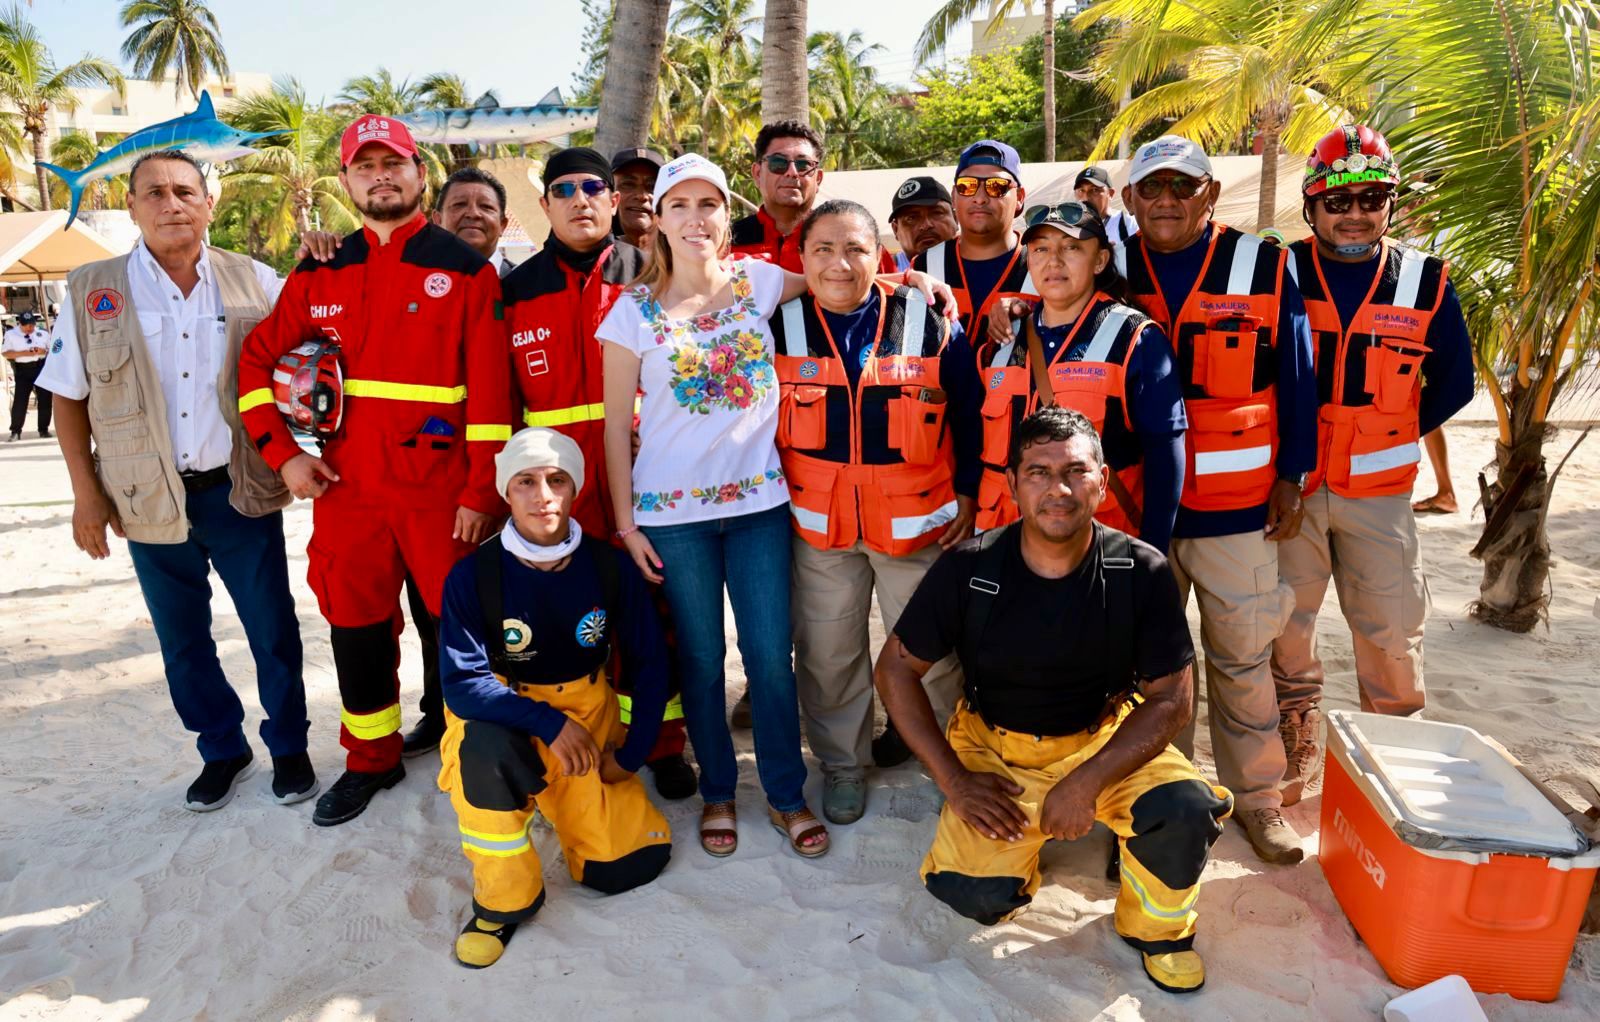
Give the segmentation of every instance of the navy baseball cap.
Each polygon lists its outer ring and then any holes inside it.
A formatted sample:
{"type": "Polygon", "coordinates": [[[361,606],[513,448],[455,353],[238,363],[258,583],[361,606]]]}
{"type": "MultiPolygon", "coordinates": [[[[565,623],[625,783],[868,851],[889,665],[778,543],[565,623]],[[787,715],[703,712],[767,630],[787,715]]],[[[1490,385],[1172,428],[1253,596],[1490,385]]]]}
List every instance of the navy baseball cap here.
{"type": "Polygon", "coordinates": [[[987,165],[996,167],[1010,175],[1020,185],[1020,159],[1016,150],[1008,144],[996,140],[986,139],[974,143],[966,148],[960,155],[956,169],[956,176],[962,176],[970,167],[987,165]]]}
{"type": "Polygon", "coordinates": [[[24,311],[18,315],[18,320],[19,324],[33,324],[37,323],[39,318],[36,313],[29,311],[24,311]]]}

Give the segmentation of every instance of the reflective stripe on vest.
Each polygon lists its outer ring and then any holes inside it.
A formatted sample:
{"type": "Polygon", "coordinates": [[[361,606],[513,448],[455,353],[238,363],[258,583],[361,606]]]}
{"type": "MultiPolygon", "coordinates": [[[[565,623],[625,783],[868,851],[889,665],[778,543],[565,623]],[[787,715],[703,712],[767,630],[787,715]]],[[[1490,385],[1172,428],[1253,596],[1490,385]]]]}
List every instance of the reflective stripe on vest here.
{"type": "Polygon", "coordinates": [[[940,242],[926,252],[926,272],[931,279],[940,282],[947,282],[945,273],[947,242],[940,242]]]}
{"type": "Polygon", "coordinates": [[[1422,275],[1427,256],[1415,249],[1408,248],[1402,252],[1397,286],[1393,305],[1400,307],[1416,308],[1422,275]]]}
{"type": "Polygon", "coordinates": [[[1270,444],[1241,449],[1200,452],[1195,453],[1195,471],[1197,475],[1205,475],[1249,471],[1261,468],[1272,463],[1272,448],[1270,444]]]}
{"type": "Polygon", "coordinates": [[[926,515],[891,518],[891,534],[895,540],[912,540],[946,524],[954,519],[958,512],[958,501],[952,500],[926,515]]]}
{"type": "Polygon", "coordinates": [[[828,533],[829,520],[826,514],[801,507],[791,501],[790,506],[792,516],[798,528],[826,537],[828,533]]]}
{"type": "Polygon", "coordinates": [[[466,397],[466,386],[446,387],[356,379],[344,379],[343,392],[346,397],[359,397],[441,404],[455,404],[463,402],[466,397]]]}
{"type": "Polygon", "coordinates": [[[783,305],[781,310],[784,329],[784,355],[797,358],[807,358],[809,354],[802,299],[797,297],[783,305]]]}
{"type": "Polygon", "coordinates": [[[1251,235],[1242,235],[1237,245],[1230,267],[1227,289],[1228,294],[1249,294],[1254,276],[1258,253],[1263,242],[1258,237],[1251,235]]]}
{"type": "Polygon", "coordinates": [[[1416,442],[1410,442],[1366,454],[1352,455],[1350,459],[1350,477],[1374,474],[1407,465],[1413,465],[1420,462],[1420,445],[1416,442]]]}

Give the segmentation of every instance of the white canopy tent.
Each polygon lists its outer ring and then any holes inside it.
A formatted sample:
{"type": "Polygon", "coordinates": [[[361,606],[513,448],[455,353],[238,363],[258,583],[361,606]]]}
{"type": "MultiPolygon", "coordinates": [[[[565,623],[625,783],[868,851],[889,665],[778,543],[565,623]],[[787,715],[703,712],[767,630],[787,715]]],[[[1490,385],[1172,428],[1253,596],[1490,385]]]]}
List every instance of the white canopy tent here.
{"type": "MultiPolygon", "coordinates": [[[[955,177],[954,165],[921,168],[825,172],[819,192],[822,199],[849,199],[865,205],[879,221],[883,243],[893,251],[899,248],[887,225],[893,194],[907,178],[926,174],[948,185],[955,177]]],[[[1218,221],[1249,231],[1254,227],[1260,190],[1261,160],[1256,156],[1212,157],[1213,172],[1223,186],[1215,216],[1218,221]]],[[[1022,185],[1026,191],[1025,205],[1060,202],[1073,197],[1073,183],[1085,160],[1048,163],[1026,163],[1021,166],[1022,185]]],[[[1310,233],[1301,217],[1300,185],[1305,162],[1301,157],[1286,155],[1279,158],[1274,225],[1291,242],[1310,233]]],[[[1126,161],[1110,160],[1097,163],[1107,171],[1119,195],[1113,201],[1113,209],[1121,209],[1120,189],[1126,182],[1126,161]]]]}
{"type": "Polygon", "coordinates": [[[63,231],[68,215],[64,210],[0,214],[0,282],[8,284],[25,284],[64,280],[71,271],[87,263],[120,254],[109,241],[82,223],[74,223],[70,229],[63,231]]]}

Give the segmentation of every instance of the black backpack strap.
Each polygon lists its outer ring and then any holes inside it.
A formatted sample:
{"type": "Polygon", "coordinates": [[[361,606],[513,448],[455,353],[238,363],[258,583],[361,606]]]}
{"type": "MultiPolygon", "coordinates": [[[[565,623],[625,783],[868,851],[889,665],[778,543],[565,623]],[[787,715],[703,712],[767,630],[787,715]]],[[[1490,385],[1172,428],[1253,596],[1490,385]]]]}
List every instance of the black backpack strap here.
{"type": "Polygon", "coordinates": [[[1135,687],[1134,664],[1135,609],[1134,588],[1134,574],[1135,562],[1132,555],[1132,541],[1127,534],[1109,527],[1097,526],[1101,573],[1106,614],[1107,635],[1112,638],[1109,648],[1111,678],[1121,680],[1109,695],[1113,701],[1119,701],[1135,687]]]}
{"type": "Polygon", "coordinates": [[[1013,524],[986,531],[975,540],[977,552],[969,582],[961,639],[958,648],[963,665],[967,695],[974,709],[982,717],[976,677],[980,644],[1001,587],[1000,582],[1004,566],[1005,548],[1001,541],[1017,526],[1013,524]]]}
{"type": "Polygon", "coordinates": [[[580,543],[587,548],[599,576],[602,593],[602,599],[607,618],[606,634],[610,643],[614,644],[613,637],[617,635],[623,613],[620,570],[617,561],[618,551],[607,543],[585,533],[580,543]]]}
{"type": "Polygon", "coordinates": [[[507,677],[507,664],[505,646],[501,556],[503,549],[501,537],[497,534],[477,547],[472,555],[474,559],[474,572],[478,597],[483,616],[485,646],[489,657],[491,669],[502,677],[507,677]]]}

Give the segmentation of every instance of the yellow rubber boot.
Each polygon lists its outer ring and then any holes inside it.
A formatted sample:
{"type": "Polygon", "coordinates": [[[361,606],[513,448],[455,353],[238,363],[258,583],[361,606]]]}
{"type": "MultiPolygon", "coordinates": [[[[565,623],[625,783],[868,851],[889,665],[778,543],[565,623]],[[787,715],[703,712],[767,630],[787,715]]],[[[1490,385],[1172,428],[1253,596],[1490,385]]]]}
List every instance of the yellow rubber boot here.
{"type": "Polygon", "coordinates": [[[1199,990],[1204,984],[1205,978],[1203,963],[1197,952],[1191,950],[1170,953],[1156,954],[1142,953],[1144,970],[1155,985],[1170,993],[1186,993],[1199,990]]]}
{"type": "Polygon", "coordinates": [[[497,923],[475,916],[462,931],[455,944],[455,954],[459,962],[466,967],[477,969],[485,968],[498,961],[511,937],[517,929],[518,923],[497,923]]]}

